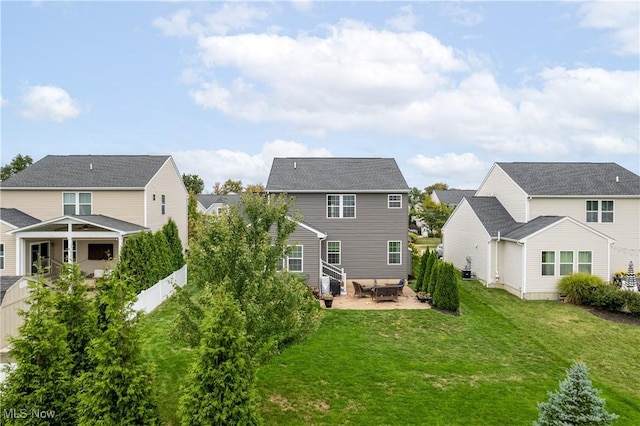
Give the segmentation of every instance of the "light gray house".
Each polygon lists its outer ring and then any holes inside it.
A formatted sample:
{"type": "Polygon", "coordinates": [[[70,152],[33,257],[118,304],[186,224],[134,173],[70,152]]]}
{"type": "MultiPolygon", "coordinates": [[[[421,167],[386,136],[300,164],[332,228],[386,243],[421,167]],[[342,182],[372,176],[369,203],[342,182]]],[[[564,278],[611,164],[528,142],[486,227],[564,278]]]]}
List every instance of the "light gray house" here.
{"type": "Polygon", "coordinates": [[[407,199],[409,188],[395,160],[391,158],[274,158],[265,192],[272,194],[286,193],[295,197],[295,210],[299,211],[304,218],[291,238],[294,247],[285,263],[289,270],[307,275],[307,284],[314,286],[319,285],[322,276],[330,276],[342,280],[346,289],[346,279],[364,281],[377,279],[386,282],[407,278],[411,270],[411,258],[407,243],[408,207],[407,199]]]}
{"type": "Polygon", "coordinates": [[[436,190],[432,191],[431,198],[434,203],[439,204],[447,204],[450,208],[454,208],[466,197],[471,197],[475,195],[476,190],[447,189],[449,190],[436,190]]]}
{"type": "Polygon", "coordinates": [[[467,257],[471,258],[472,272],[488,286],[502,288],[524,299],[554,299],[558,297],[557,283],[564,276],[576,272],[588,272],[609,281],[616,270],[624,270],[630,261],[640,265],[640,176],[614,163],[495,163],[473,197],[465,198],[456,208],[443,228],[444,258],[459,268],[465,266],[467,257]]]}
{"type": "Polygon", "coordinates": [[[240,203],[240,195],[236,194],[227,194],[223,195],[215,194],[201,194],[196,197],[198,202],[197,209],[201,212],[207,214],[220,214],[223,210],[228,209],[231,205],[236,205],[240,203]]]}

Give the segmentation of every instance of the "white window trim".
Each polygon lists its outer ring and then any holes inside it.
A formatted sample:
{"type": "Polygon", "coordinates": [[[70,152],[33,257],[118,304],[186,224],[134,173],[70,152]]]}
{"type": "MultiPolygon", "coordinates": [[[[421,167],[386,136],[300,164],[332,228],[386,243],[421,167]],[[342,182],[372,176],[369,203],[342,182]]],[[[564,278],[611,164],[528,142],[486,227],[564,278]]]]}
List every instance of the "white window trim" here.
{"type": "Polygon", "coordinates": [[[605,199],[589,199],[585,201],[585,223],[597,223],[606,224],[611,223],[611,224],[615,223],[615,200],[605,199]],[[613,203],[613,210],[603,211],[602,206],[603,202],[609,202],[613,203]],[[592,202],[597,203],[597,210],[587,210],[587,203],[592,202]],[[612,221],[606,221],[606,222],[602,220],[603,213],[611,213],[612,217],[612,221]],[[597,216],[597,221],[588,221],[588,213],[593,213],[595,212],[597,216]]]}
{"type": "Polygon", "coordinates": [[[590,270],[592,275],[593,271],[593,251],[591,250],[577,250],[576,263],[576,271],[580,271],[580,265],[590,265],[590,270]],[[591,261],[588,263],[580,262],[580,253],[586,253],[584,252],[592,254],[591,255],[591,261]]]}
{"type": "MultiPolygon", "coordinates": [[[[65,212],[65,205],[68,205],[65,203],[64,196],[66,194],[75,194],[75,211],[74,215],[80,215],[79,212],[81,203],[80,202],[80,194],[89,194],[91,198],[91,202],[89,205],[91,210],[90,214],[93,214],[93,193],[88,191],[72,192],[74,191],[66,191],[62,193],[62,216],[67,215],[65,212]]],[[[82,203],[82,205],[86,205],[86,203],[82,203]]],[[[67,204],[70,205],[72,204],[67,204]]]]}
{"type": "MultiPolygon", "coordinates": [[[[402,194],[388,194],[388,208],[391,209],[401,209],[402,207],[402,194]],[[392,200],[391,202],[391,197],[399,197],[399,206],[391,206],[392,200]]],[[[393,201],[394,203],[398,201],[393,201]]]]}
{"type": "MultiPolygon", "coordinates": [[[[341,241],[338,241],[334,240],[332,241],[327,241],[326,248],[326,255],[327,263],[334,265],[341,265],[341,260],[342,248],[341,241]],[[338,243],[338,244],[339,249],[337,253],[338,255],[338,263],[330,263],[329,260],[329,253],[330,255],[329,248],[329,244],[332,243],[338,243]]],[[[330,254],[336,254],[336,252],[334,252],[330,254]]]]}
{"type": "Polygon", "coordinates": [[[325,210],[325,214],[327,219],[355,219],[357,215],[357,199],[356,194],[338,194],[333,193],[333,194],[326,194],[325,210]],[[345,209],[344,200],[344,196],[353,196],[354,202],[353,208],[354,210],[354,216],[344,217],[344,207],[345,209]],[[339,214],[338,216],[329,216],[329,196],[335,196],[339,197],[339,202],[338,206],[339,214]]]}
{"type": "Polygon", "coordinates": [[[539,269],[541,278],[542,277],[552,277],[558,276],[559,270],[557,266],[558,261],[558,257],[556,251],[554,250],[541,250],[539,260],[540,258],[540,269],[539,269]],[[542,260],[542,256],[544,252],[549,252],[554,253],[554,258],[553,262],[543,262],[542,260]],[[543,265],[553,265],[553,274],[544,275],[542,270],[543,265]]]}
{"type": "Polygon", "coordinates": [[[288,255],[287,255],[285,259],[286,259],[285,265],[287,270],[294,273],[300,273],[304,272],[304,247],[305,246],[297,244],[299,245],[293,245],[289,247],[300,247],[300,257],[292,257],[288,255]],[[292,259],[300,259],[300,270],[292,271],[290,270],[289,265],[289,260],[292,259]]]}
{"type": "Polygon", "coordinates": [[[387,254],[387,265],[391,266],[395,266],[402,265],[402,260],[403,262],[402,255],[402,249],[403,245],[401,240],[388,240],[387,242],[387,246],[386,250],[387,254]],[[389,258],[391,253],[398,253],[400,257],[399,262],[400,263],[391,263],[389,262],[389,258]],[[391,243],[398,243],[400,244],[399,251],[397,252],[391,252],[390,249],[389,244],[391,243]]]}

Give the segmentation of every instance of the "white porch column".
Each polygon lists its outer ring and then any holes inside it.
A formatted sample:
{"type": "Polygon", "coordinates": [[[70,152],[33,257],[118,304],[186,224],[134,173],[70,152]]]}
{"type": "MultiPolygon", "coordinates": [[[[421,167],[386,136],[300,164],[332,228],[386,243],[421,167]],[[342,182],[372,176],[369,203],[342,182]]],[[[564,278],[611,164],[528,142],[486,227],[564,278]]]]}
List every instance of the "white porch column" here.
{"type": "Polygon", "coordinates": [[[25,275],[25,267],[23,258],[24,250],[24,239],[16,235],[16,242],[15,271],[17,276],[25,275]]]}
{"type": "Polygon", "coordinates": [[[119,235],[118,238],[118,251],[117,249],[118,257],[117,256],[119,262],[120,256],[120,254],[122,249],[123,241],[124,239],[122,235],[119,235]]]}
{"type": "MultiPolygon", "coordinates": [[[[73,262],[73,244],[72,231],[73,231],[71,223],[67,223],[68,227],[67,241],[68,251],[67,249],[68,256],[66,262],[67,263],[72,264],[73,262]]],[[[64,258],[64,246],[63,249],[63,262],[65,261],[64,258]]]]}

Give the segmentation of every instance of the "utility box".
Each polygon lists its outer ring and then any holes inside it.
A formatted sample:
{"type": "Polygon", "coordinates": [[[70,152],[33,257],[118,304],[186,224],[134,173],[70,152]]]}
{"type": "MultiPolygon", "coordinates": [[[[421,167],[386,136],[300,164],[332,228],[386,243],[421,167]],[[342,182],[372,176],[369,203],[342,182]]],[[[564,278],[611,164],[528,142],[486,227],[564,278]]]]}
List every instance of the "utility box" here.
{"type": "Polygon", "coordinates": [[[328,294],[330,291],[330,277],[326,276],[322,276],[324,277],[321,277],[321,294],[328,294]]]}
{"type": "Polygon", "coordinates": [[[462,270],[461,273],[462,279],[465,280],[470,280],[471,278],[471,270],[462,270]]]}

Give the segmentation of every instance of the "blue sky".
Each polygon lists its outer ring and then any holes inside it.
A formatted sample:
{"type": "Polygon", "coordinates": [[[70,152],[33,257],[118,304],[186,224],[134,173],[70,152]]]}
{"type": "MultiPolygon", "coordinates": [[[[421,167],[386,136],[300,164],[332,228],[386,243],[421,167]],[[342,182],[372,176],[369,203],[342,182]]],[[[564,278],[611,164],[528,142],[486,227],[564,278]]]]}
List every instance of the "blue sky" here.
{"type": "Polygon", "coordinates": [[[217,180],[240,179],[245,183],[265,183],[273,156],[314,156],[395,157],[410,186],[424,187],[440,181],[459,188],[475,188],[495,161],[612,161],[640,174],[640,15],[638,2],[281,2],[1,2],[1,163],[6,164],[18,153],[39,159],[48,154],[172,154],[181,172],[198,174],[205,180],[207,192],[217,180]]]}

